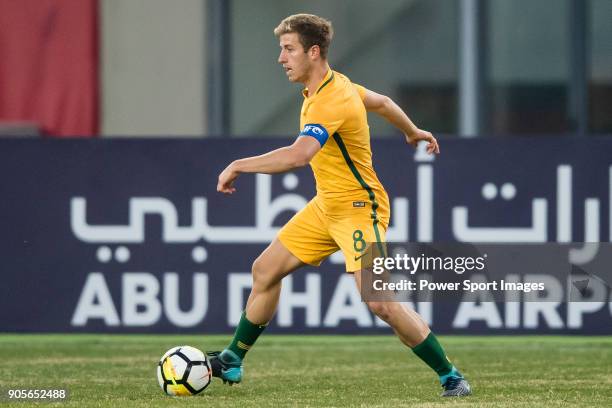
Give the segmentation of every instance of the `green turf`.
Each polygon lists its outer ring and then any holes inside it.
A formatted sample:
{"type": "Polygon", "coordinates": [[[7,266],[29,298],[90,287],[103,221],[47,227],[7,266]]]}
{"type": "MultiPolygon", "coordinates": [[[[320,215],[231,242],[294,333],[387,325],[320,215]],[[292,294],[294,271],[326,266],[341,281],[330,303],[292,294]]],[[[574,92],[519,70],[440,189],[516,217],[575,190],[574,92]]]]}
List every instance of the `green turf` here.
{"type": "MultiPolygon", "coordinates": [[[[206,391],[195,397],[166,397],[157,384],[155,373],[156,362],[163,352],[172,346],[186,344],[205,349],[220,349],[228,342],[230,336],[89,335],[0,335],[0,389],[15,388],[69,388],[71,395],[68,402],[40,404],[44,406],[151,407],[187,406],[216,407],[355,406],[392,407],[402,406],[421,407],[440,406],[473,407],[612,406],[612,337],[440,337],[451,359],[468,376],[475,394],[469,398],[448,400],[438,397],[440,388],[432,372],[392,336],[284,336],[264,335],[246,358],[244,383],[230,388],[216,378],[206,391]]],[[[0,399],[0,406],[24,407],[27,403],[10,403],[0,399]]]]}

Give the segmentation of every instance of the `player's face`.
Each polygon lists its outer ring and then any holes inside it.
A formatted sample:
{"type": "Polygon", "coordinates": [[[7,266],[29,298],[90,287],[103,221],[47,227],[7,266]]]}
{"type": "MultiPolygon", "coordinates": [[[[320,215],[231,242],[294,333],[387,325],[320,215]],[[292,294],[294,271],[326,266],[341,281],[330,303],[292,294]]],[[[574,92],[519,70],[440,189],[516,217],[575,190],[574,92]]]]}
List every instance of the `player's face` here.
{"type": "Polygon", "coordinates": [[[281,50],[278,61],[283,67],[290,82],[299,82],[304,83],[307,79],[310,71],[311,63],[310,57],[305,51],[299,40],[299,35],[296,33],[288,33],[280,36],[280,44],[281,50]]]}

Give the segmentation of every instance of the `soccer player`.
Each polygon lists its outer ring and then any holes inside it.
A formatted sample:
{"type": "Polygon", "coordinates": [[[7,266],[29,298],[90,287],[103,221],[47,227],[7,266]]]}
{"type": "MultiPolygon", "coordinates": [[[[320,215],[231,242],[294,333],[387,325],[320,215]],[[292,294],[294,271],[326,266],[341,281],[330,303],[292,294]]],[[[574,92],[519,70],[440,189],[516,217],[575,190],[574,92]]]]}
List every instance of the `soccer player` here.
{"type": "MultiPolygon", "coordinates": [[[[252,267],[253,287],[231,343],[221,353],[212,353],[213,373],[230,384],[242,381],[244,358],[275,313],[279,299],[282,279],[293,271],[305,265],[317,266],[328,256],[340,249],[344,254],[347,272],[353,273],[357,287],[361,288],[361,258],[368,242],[384,242],[390,215],[389,199],[373,168],[367,112],[377,113],[402,131],[409,145],[416,146],[419,141],[427,141],[427,153],[439,154],[438,142],[431,133],[417,128],[402,110],[389,98],[353,83],[345,76],[329,68],[327,56],[333,33],[331,22],[314,15],[299,14],[286,17],[273,32],[280,42],[280,54],[278,60],[290,81],[304,84],[300,124],[301,131],[293,144],[262,155],[235,160],[219,174],[217,191],[227,194],[235,193],[234,183],[241,173],[282,173],[310,164],[316,181],[317,195],[283,227],[273,241],[254,262],[252,267]]],[[[447,358],[436,337],[418,314],[397,302],[381,302],[367,301],[369,309],[392,327],[398,338],[438,374],[443,390],[442,396],[461,396],[471,394],[469,384],[447,358]]]]}

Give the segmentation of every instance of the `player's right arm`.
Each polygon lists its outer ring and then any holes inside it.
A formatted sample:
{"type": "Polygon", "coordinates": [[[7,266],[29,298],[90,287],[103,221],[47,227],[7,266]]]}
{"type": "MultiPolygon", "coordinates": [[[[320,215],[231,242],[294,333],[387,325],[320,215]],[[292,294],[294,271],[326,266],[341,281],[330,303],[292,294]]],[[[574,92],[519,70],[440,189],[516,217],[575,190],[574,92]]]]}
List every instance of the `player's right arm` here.
{"type": "Polygon", "coordinates": [[[292,145],[277,149],[262,155],[244,158],[234,161],[223,170],[219,176],[218,180],[217,191],[227,194],[232,194],[236,190],[233,184],[237,177],[242,173],[260,173],[269,174],[280,173],[288,171],[307,165],[318,151],[321,149],[321,145],[317,139],[310,137],[298,137],[292,145]]]}
{"type": "Polygon", "coordinates": [[[402,109],[389,97],[372,91],[359,86],[357,86],[365,107],[367,111],[376,113],[385,119],[404,133],[407,143],[416,146],[420,140],[428,141],[427,152],[439,154],[439,148],[438,143],[434,136],[429,132],[418,128],[410,119],[402,109]]]}

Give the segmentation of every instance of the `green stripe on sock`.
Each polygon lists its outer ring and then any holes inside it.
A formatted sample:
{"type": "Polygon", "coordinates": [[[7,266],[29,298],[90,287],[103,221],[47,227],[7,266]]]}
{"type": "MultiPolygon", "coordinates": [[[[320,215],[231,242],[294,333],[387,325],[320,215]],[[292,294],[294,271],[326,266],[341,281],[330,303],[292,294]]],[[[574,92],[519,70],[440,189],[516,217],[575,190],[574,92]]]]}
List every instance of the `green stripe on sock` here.
{"type": "Polygon", "coordinates": [[[413,352],[430,367],[440,376],[446,375],[451,372],[453,366],[447,358],[443,349],[433,332],[430,333],[423,342],[411,349],[413,352]]]}
{"type": "Polygon", "coordinates": [[[252,324],[246,317],[246,313],[243,313],[232,340],[228,348],[242,359],[244,359],[245,355],[256,341],[259,336],[265,329],[267,325],[252,324]]]}

